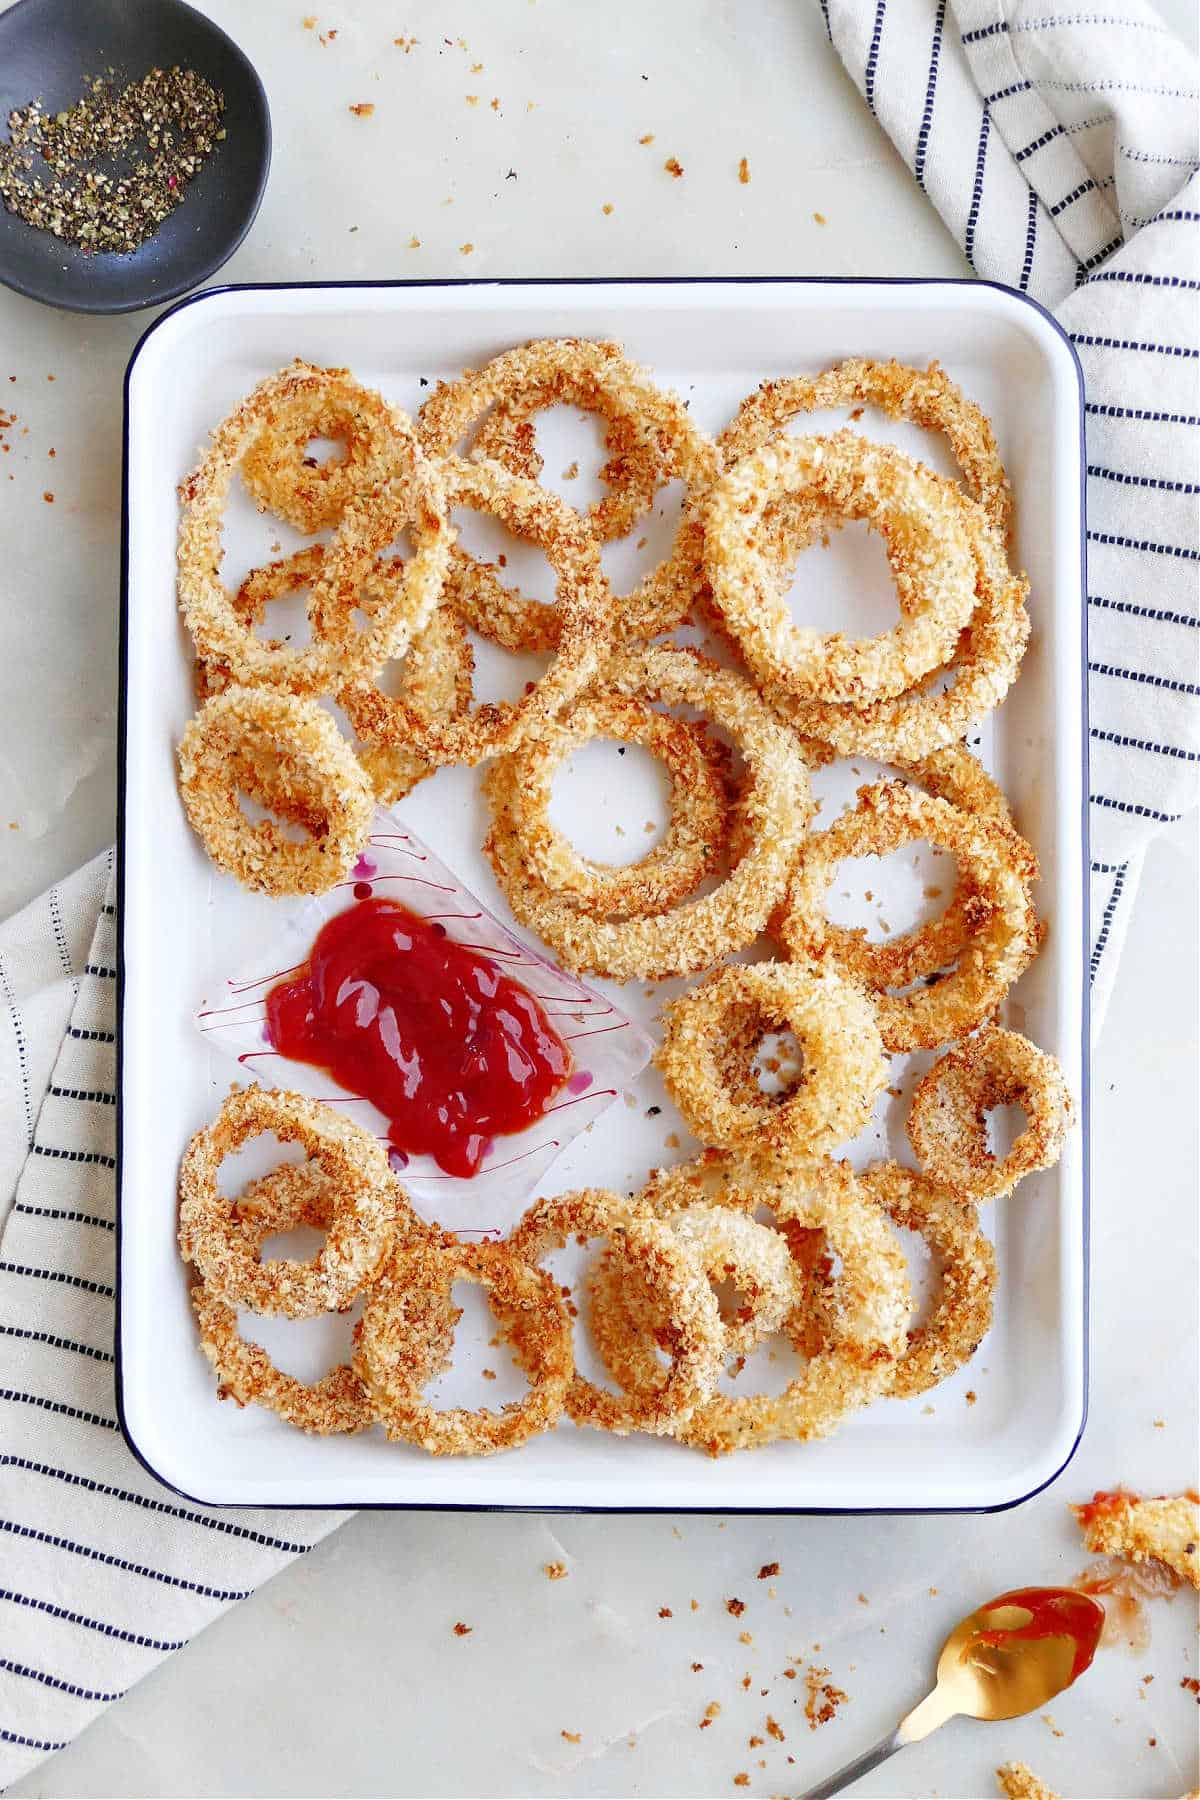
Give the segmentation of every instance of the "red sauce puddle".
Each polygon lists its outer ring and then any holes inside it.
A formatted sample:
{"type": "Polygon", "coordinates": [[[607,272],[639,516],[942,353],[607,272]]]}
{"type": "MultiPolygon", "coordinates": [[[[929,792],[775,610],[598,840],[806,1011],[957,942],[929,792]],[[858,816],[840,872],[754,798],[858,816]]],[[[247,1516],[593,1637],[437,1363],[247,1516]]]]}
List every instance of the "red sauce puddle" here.
{"type": "Polygon", "coordinates": [[[543,1116],[572,1073],[572,1055],[534,997],[483,954],[453,942],[438,922],[425,920],[398,902],[370,896],[369,887],[353,906],[327,921],[315,939],[306,964],[266,994],[266,1026],[272,1045],[282,1056],[323,1069],[348,1091],[371,1101],[388,1119],[388,1142],[405,1155],[429,1154],[448,1175],[473,1177],[495,1138],[519,1132],[543,1116]]]}

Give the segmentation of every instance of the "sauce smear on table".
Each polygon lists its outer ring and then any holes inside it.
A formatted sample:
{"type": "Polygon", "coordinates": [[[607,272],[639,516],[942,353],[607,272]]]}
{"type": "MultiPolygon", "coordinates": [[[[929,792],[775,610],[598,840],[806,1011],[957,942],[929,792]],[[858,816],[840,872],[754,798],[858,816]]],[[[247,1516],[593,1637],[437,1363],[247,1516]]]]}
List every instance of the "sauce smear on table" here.
{"type": "Polygon", "coordinates": [[[388,1141],[405,1155],[428,1154],[451,1176],[473,1177],[495,1138],[521,1131],[542,1116],[571,1075],[572,1055],[533,995],[502,972],[491,957],[453,942],[439,922],[426,920],[394,900],[365,897],[323,925],[301,970],[266,995],[267,1028],[272,1043],[282,1056],[324,1069],[345,1089],[372,1102],[389,1119],[388,1141]]]}

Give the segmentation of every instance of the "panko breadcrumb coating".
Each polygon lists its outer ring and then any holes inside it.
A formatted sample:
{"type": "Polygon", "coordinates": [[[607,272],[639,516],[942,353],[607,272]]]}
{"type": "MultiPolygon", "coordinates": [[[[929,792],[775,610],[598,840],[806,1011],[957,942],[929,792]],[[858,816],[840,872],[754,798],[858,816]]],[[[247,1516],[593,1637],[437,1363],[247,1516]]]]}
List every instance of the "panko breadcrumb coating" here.
{"type": "Polygon", "coordinates": [[[1059,1800],[1058,1796],[1035,1776],[1027,1766],[1019,1762],[1012,1762],[996,1768],[996,1777],[1001,1793],[1009,1800],[1059,1800]]]}
{"type": "Polygon", "coordinates": [[[1193,1490],[1173,1496],[1145,1498],[1119,1490],[1110,1492],[1098,1491],[1090,1502],[1070,1507],[1080,1525],[1087,1548],[1094,1553],[1122,1557],[1135,1563],[1154,1561],[1164,1565],[1182,1579],[1200,1590],[1200,1497],[1193,1490]]]}
{"type": "Polygon", "coordinates": [[[990,1025],[941,1056],[914,1089],[907,1126],[909,1140],[921,1166],[936,1179],[952,1185],[979,1202],[1003,1197],[1027,1174],[1053,1166],[1060,1157],[1067,1130],[1074,1121],[1074,1108],[1060,1063],[1021,1035],[990,1025]],[[987,1113],[1004,1104],[1022,1107],[1028,1122],[1005,1156],[997,1159],[988,1145],[987,1113]]]}

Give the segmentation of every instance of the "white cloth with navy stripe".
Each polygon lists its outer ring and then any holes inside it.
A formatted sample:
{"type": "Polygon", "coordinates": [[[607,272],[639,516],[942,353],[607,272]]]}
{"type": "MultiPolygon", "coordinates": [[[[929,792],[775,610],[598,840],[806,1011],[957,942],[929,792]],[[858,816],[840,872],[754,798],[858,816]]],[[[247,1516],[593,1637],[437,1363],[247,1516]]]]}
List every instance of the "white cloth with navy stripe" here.
{"type": "Polygon", "coordinates": [[[101,857],[0,927],[0,1787],[78,1734],[91,1717],[228,1607],[341,1522],[340,1513],[208,1512],[184,1502],[143,1472],[120,1435],[114,1412],[114,1131],[116,930],[109,855],[101,857]]]}
{"type": "Polygon", "coordinates": [[[1055,312],[1080,354],[1086,386],[1093,1023],[1100,1027],[1149,839],[1196,804],[1200,756],[1200,607],[1197,596],[1200,411],[1200,86],[1196,61],[1143,0],[821,0],[831,40],[871,109],[980,276],[1016,286],[1055,312]]]}

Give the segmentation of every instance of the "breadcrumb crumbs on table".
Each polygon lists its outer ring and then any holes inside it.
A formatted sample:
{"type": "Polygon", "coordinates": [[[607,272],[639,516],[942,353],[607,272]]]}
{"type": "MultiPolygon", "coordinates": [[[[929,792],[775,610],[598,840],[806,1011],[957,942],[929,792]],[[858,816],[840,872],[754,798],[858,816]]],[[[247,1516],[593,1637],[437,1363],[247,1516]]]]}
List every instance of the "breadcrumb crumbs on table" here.
{"type": "Polygon", "coordinates": [[[606,216],[612,215],[615,209],[613,203],[604,203],[601,208],[602,214],[606,216]]]}
{"type": "Polygon", "coordinates": [[[484,1367],[481,1372],[484,1379],[489,1380],[493,1380],[497,1379],[496,1372],[490,1368],[484,1367]]]}
{"type": "Polygon", "coordinates": [[[655,133],[648,133],[638,138],[638,143],[642,146],[647,146],[651,144],[655,141],[655,133]]]}
{"type": "Polygon", "coordinates": [[[1180,1679],[1180,1687],[1192,1693],[1200,1705],[1200,1678],[1186,1676],[1180,1679]]]}
{"type": "Polygon", "coordinates": [[[478,104],[479,96],[475,95],[469,94],[465,96],[466,103],[471,106],[474,106],[478,104]]]}
{"type": "Polygon", "coordinates": [[[1041,1715],[1043,1721],[1051,1732],[1057,1738],[1061,1738],[1065,1735],[1062,1730],[1058,1728],[1052,1716],[1048,1713],[1041,1715]]]}
{"type": "Polygon", "coordinates": [[[1154,1428],[1159,1429],[1165,1428],[1166,1419],[1156,1418],[1152,1422],[1154,1428]]]}
{"type": "Polygon", "coordinates": [[[544,1574],[551,1581],[557,1581],[565,1578],[570,1574],[566,1564],[560,1561],[543,1564],[544,1574]]]}
{"type": "Polygon", "coordinates": [[[304,29],[313,29],[317,23],[317,17],[314,15],[307,15],[302,18],[301,22],[304,29]]]}
{"type": "Polygon", "coordinates": [[[579,465],[578,461],[574,461],[562,471],[562,479],[565,481],[571,481],[577,479],[579,475],[579,465]]]}
{"type": "Polygon", "coordinates": [[[673,179],[678,179],[682,177],[684,173],[684,169],[676,157],[669,157],[664,164],[664,170],[671,175],[673,179]]]}
{"type": "Polygon", "coordinates": [[[869,1605],[869,1601],[867,1596],[860,1592],[857,1596],[858,1602],[863,1605],[869,1605]]]}
{"type": "Polygon", "coordinates": [[[55,496],[53,492],[48,490],[43,492],[43,500],[49,504],[53,504],[55,500],[55,496]]]}
{"type": "Polygon", "coordinates": [[[977,1395],[974,1389],[969,1389],[965,1395],[965,1401],[968,1406],[973,1406],[977,1401],[977,1395]]]}
{"type": "Polygon", "coordinates": [[[827,1680],[830,1671],[827,1667],[812,1665],[806,1670],[807,1697],[804,1710],[811,1731],[835,1718],[839,1706],[849,1698],[846,1694],[827,1680]]]}
{"type": "Polygon", "coordinates": [[[499,97],[493,97],[490,102],[490,109],[497,113],[500,111],[501,103],[499,97]]]}
{"type": "Polygon", "coordinates": [[[752,1680],[751,1675],[747,1672],[742,1678],[740,1685],[745,1691],[749,1691],[752,1684],[752,1680]]]}
{"type": "Polygon", "coordinates": [[[461,1621],[457,1621],[453,1627],[453,1634],[459,1637],[464,1637],[472,1633],[474,1628],[461,1621]]]}
{"type": "Polygon", "coordinates": [[[699,1662],[693,1662],[690,1666],[692,1672],[701,1672],[705,1666],[699,1662]]]}
{"type": "Polygon", "coordinates": [[[768,1714],[765,1723],[765,1728],[768,1735],[777,1742],[786,1742],[785,1732],[773,1716],[768,1714]]]}
{"type": "Polygon", "coordinates": [[[745,1603],[741,1599],[734,1597],[726,1599],[726,1609],[732,1616],[739,1617],[745,1612],[745,1603]]]}
{"type": "Polygon", "coordinates": [[[779,1575],[781,1571],[779,1561],[763,1564],[758,1571],[757,1580],[768,1580],[779,1575]]]}
{"type": "Polygon", "coordinates": [[[580,1744],[582,1740],[582,1733],[572,1732],[565,1729],[560,1729],[560,1736],[566,1741],[572,1744],[580,1744]]]}
{"type": "Polygon", "coordinates": [[[733,1776],[733,1785],[740,1787],[745,1787],[749,1785],[750,1778],[748,1772],[739,1772],[733,1776]]]}
{"type": "Polygon", "coordinates": [[[821,226],[827,225],[827,219],[821,212],[814,212],[812,216],[815,223],[821,226]]]}
{"type": "Polygon", "coordinates": [[[464,255],[469,255],[473,253],[475,248],[473,242],[469,241],[460,246],[460,254],[464,255]]]}
{"type": "Polygon", "coordinates": [[[743,156],[740,160],[738,167],[738,179],[740,184],[745,185],[749,184],[750,180],[750,173],[748,159],[743,156]]]}
{"type": "Polygon", "coordinates": [[[471,65],[470,73],[478,73],[483,71],[484,67],[483,62],[478,62],[471,65]]]}
{"type": "Polygon", "coordinates": [[[739,1634],[739,1642],[745,1645],[750,1645],[753,1641],[752,1633],[744,1631],[739,1634]]]}
{"type": "Polygon", "coordinates": [[[721,1713],[722,1709],[720,1703],[714,1700],[707,1705],[699,1725],[699,1729],[708,1728],[721,1713]]]}
{"type": "Polygon", "coordinates": [[[350,105],[348,111],[360,118],[370,118],[376,110],[374,103],[356,103],[350,105]]]}
{"type": "Polygon", "coordinates": [[[756,1735],[751,1735],[748,1740],[748,1747],[752,1749],[757,1748],[762,1746],[765,1740],[761,1737],[756,1735]]]}
{"type": "Polygon", "coordinates": [[[693,1598],[690,1602],[690,1609],[694,1612],[700,1611],[700,1602],[693,1598]]]}
{"type": "Polygon", "coordinates": [[[413,48],[418,44],[419,40],[414,37],[397,36],[393,41],[394,46],[401,48],[406,54],[410,54],[413,48]]]}
{"type": "Polygon", "coordinates": [[[663,1619],[669,1619],[673,1617],[672,1609],[666,1606],[658,1608],[658,1616],[663,1619]]]}
{"type": "Polygon", "coordinates": [[[421,246],[421,240],[415,236],[411,236],[408,245],[408,249],[419,249],[421,246]]]}
{"type": "Polygon", "coordinates": [[[784,1669],[783,1674],[785,1679],[794,1680],[797,1676],[797,1670],[793,1667],[788,1666],[784,1669]]]}

